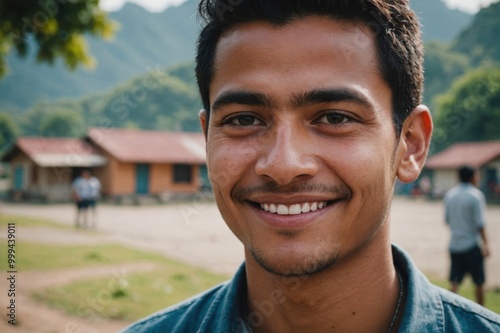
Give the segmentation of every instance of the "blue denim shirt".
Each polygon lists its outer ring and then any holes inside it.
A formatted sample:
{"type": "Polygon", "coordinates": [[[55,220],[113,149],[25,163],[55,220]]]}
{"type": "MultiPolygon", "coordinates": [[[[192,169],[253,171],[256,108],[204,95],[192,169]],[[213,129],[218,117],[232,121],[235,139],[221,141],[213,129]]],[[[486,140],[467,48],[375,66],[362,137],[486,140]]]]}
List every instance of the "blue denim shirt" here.
{"type": "MultiPolygon", "coordinates": [[[[431,284],[412,262],[409,256],[397,246],[393,246],[393,256],[394,264],[405,278],[406,292],[406,301],[402,320],[398,332],[418,333],[427,332],[437,333],[443,332],[469,332],[473,333],[500,332],[500,316],[470,301],[431,284]]],[[[246,282],[245,267],[243,264],[235,275],[233,279],[193,298],[154,314],[126,328],[122,333],[152,333],[156,332],[181,333],[206,333],[210,332],[233,333],[244,333],[251,332],[252,322],[246,320],[246,282]]],[[[260,314],[254,314],[253,322],[258,323],[260,314]]]]}

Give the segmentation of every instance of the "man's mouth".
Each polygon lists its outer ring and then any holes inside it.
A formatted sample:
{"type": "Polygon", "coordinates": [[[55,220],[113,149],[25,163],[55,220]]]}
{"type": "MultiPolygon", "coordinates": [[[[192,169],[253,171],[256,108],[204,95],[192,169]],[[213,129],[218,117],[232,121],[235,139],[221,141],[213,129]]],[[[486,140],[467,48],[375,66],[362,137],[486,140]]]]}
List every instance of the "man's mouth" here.
{"type": "Polygon", "coordinates": [[[297,215],[312,212],[324,208],[329,204],[326,200],[322,202],[309,202],[293,204],[289,205],[269,203],[261,203],[260,206],[261,209],[267,212],[280,215],[297,215]]]}

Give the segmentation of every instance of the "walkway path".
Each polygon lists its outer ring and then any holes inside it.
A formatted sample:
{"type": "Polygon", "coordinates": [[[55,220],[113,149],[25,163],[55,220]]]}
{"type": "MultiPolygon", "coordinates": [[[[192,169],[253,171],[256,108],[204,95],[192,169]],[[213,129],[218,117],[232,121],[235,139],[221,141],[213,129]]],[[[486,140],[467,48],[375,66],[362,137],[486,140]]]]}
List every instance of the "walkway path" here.
{"type": "MultiPolygon", "coordinates": [[[[103,205],[98,207],[99,220],[98,229],[103,232],[107,241],[112,241],[138,248],[158,252],[174,258],[224,274],[232,274],[243,260],[242,246],[227,227],[221,217],[215,204],[209,203],[192,202],[188,204],[156,206],[113,206],[103,205]]],[[[442,278],[446,277],[448,268],[447,244],[449,232],[443,221],[443,212],[442,203],[395,198],[391,213],[393,241],[408,251],[420,269],[429,274],[442,278]]],[[[72,225],[74,216],[74,209],[72,205],[4,205],[0,210],[6,214],[21,215],[47,219],[63,224],[72,225]]],[[[489,285],[500,287],[500,207],[488,207],[486,214],[492,255],[487,262],[489,285]]],[[[23,235],[17,235],[21,241],[23,235]]]]}
{"type": "MultiPolygon", "coordinates": [[[[157,252],[173,258],[221,273],[232,275],[243,259],[242,246],[229,230],[223,221],[214,204],[192,202],[188,204],[173,206],[128,207],[120,206],[98,206],[99,218],[98,232],[91,230],[62,229],[35,227],[19,229],[16,235],[19,242],[28,241],[68,244],[119,243],[141,249],[157,252]]],[[[146,263],[134,263],[109,267],[85,269],[60,270],[48,272],[25,272],[19,279],[19,292],[16,296],[20,316],[24,321],[20,327],[13,328],[4,321],[0,321],[0,332],[73,333],[102,333],[115,332],[129,324],[121,321],[88,319],[74,317],[35,301],[29,297],[31,292],[50,286],[68,283],[76,279],[103,276],[112,276],[112,272],[118,270],[137,271],[154,270],[154,265],[146,263]]],[[[407,250],[421,269],[428,274],[445,279],[448,268],[447,245],[448,231],[442,220],[443,213],[441,203],[396,199],[392,208],[392,240],[407,250]]],[[[1,214],[29,216],[44,219],[67,225],[72,225],[74,210],[73,205],[2,205],[0,209],[1,214]]],[[[492,256],[487,262],[489,285],[500,287],[500,207],[489,207],[486,213],[491,244],[492,256]]],[[[0,300],[0,308],[6,307],[5,297],[0,300]]]]}

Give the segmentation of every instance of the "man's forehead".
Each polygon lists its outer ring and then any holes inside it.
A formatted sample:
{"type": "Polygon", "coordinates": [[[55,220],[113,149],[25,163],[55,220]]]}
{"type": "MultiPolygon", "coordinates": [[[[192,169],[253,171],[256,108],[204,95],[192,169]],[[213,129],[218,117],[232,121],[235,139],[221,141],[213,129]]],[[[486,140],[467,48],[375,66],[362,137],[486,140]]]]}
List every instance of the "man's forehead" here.
{"type": "Polygon", "coordinates": [[[297,48],[306,49],[312,54],[322,52],[327,57],[335,57],[339,61],[351,63],[356,61],[364,66],[372,66],[375,71],[377,67],[375,37],[368,25],[358,22],[350,22],[323,16],[310,16],[305,18],[296,19],[284,25],[278,25],[262,21],[250,22],[236,25],[228,30],[218,41],[214,61],[214,74],[225,65],[243,55],[241,50],[263,50],[264,52],[259,53],[259,57],[265,57],[273,51],[282,49],[292,51],[297,48]]]}
{"type": "MultiPolygon", "coordinates": [[[[305,72],[330,70],[334,67],[338,77],[344,77],[343,73],[351,72],[355,75],[373,75],[380,76],[375,44],[373,35],[368,26],[321,16],[312,16],[305,18],[297,19],[285,25],[277,25],[261,21],[245,23],[234,27],[223,36],[218,44],[214,64],[214,75],[210,89],[213,93],[213,84],[217,85],[221,83],[218,78],[225,77],[224,84],[226,88],[230,86],[228,78],[235,84],[243,82],[255,84],[261,77],[247,76],[265,70],[271,72],[284,71],[292,78],[299,80],[305,72]],[[235,74],[239,75],[236,79],[235,74]]],[[[318,82],[318,86],[312,88],[320,88],[322,83],[318,82]]],[[[242,87],[230,87],[233,89],[242,87]]]]}
{"type": "Polygon", "coordinates": [[[235,24],[224,32],[221,36],[218,42],[239,41],[248,41],[254,39],[262,41],[266,38],[272,38],[274,34],[281,34],[284,30],[288,30],[291,34],[299,32],[312,34],[343,35],[347,36],[358,35],[357,40],[351,40],[355,45],[356,42],[369,43],[374,41],[375,36],[369,25],[359,20],[349,20],[320,15],[310,15],[310,16],[292,19],[284,24],[278,24],[266,21],[254,21],[235,24]]]}

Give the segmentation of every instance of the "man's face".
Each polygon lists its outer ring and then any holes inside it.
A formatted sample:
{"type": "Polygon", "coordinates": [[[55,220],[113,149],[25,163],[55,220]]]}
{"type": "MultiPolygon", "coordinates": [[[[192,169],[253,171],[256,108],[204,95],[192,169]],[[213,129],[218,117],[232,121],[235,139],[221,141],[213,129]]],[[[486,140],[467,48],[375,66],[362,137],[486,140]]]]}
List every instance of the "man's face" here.
{"type": "Polygon", "coordinates": [[[241,25],[222,36],[217,47],[214,76],[210,86],[211,113],[207,139],[207,164],[217,203],[225,221],[256,261],[267,270],[279,274],[305,274],[319,271],[350,255],[377,237],[386,223],[394,183],[401,155],[392,120],[391,91],[379,73],[374,37],[368,28],[320,17],[308,17],[278,28],[260,21],[241,25]]]}

